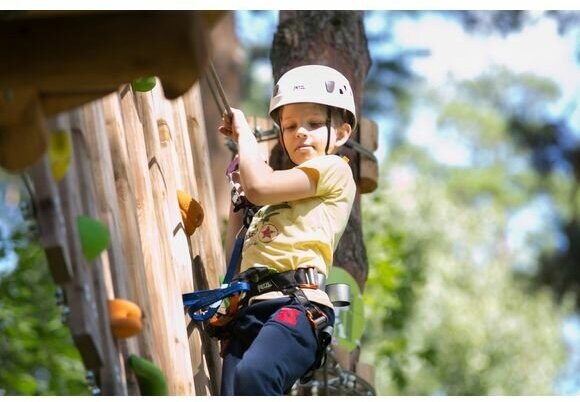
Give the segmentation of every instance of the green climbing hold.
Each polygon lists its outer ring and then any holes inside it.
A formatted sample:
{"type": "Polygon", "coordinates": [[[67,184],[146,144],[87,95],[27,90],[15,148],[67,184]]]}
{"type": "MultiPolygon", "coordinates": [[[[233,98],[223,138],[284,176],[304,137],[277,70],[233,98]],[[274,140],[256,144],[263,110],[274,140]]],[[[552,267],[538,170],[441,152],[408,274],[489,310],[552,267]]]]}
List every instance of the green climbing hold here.
{"type": "Polygon", "coordinates": [[[136,375],[140,391],[142,396],[168,396],[168,388],[167,381],[163,372],[152,362],[146,359],[133,354],[131,354],[128,359],[128,363],[136,375]]]}
{"type": "Polygon", "coordinates": [[[102,252],[108,247],[110,240],[109,230],[103,223],[93,218],[85,216],[78,216],[76,221],[83,253],[86,259],[90,261],[94,260],[102,252]]]}
{"type": "Polygon", "coordinates": [[[131,84],[133,91],[140,92],[147,92],[151,90],[155,87],[156,83],[156,78],[154,77],[143,77],[133,80],[132,84],[131,84]]]}

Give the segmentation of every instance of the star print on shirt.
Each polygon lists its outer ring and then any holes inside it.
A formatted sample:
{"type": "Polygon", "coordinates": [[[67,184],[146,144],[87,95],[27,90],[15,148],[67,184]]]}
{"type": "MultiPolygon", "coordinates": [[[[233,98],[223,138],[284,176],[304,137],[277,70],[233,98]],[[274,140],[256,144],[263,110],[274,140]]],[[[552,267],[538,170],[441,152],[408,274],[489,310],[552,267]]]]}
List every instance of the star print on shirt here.
{"type": "Polygon", "coordinates": [[[277,236],[279,232],[277,228],[272,224],[268,223],[268,224],[263,225],[259,231],[258,237],[261,242],[268,243],[272,241],[277,236]]]}

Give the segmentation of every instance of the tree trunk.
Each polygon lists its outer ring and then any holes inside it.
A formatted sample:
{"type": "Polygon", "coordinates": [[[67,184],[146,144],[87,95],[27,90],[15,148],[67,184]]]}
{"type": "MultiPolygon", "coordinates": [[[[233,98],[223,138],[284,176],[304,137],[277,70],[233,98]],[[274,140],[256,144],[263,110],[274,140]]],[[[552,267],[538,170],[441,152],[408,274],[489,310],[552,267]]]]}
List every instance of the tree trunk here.
{"type": "MultiPolygon", "coordinates": [[[[311,64],[327,65],[338,70],[351,82],[359,121],[364,82],[371,63],[366,36],[364,32],[362,11],[281,11],[278,28],[274,36],[271,53],[271,59],[275,82],[287,71],[300,65],[311,64]]],[[[360,209],[360,189],[357,194],[348,224],[334,256],[334,265],[344,268],[355,278],[362,291],[368,275],[368,264],[365,246],[363,240],[360,209]]],[[[274,167],[281,168],[288,167],[288,161],[282,149],[278,146],[272,153],[270,162],[274,167]]],[[[343,149],[339,152],[348,156],[358,185],[359,180],[358,161],[359,155],[349,149],[343,149]]],[[[358,141],[358,131],[351,138],[358,141]]]]}

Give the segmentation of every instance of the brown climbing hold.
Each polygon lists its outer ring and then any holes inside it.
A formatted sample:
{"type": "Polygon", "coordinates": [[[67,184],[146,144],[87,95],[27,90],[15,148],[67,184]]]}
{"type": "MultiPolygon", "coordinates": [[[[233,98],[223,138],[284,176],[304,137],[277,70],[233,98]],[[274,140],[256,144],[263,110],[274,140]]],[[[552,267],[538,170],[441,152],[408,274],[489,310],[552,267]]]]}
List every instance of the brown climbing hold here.
{"type": "Polygon", "coordinates": [[[122,299],[113,299],[108,301],[109,312],[112,332],[114,337],[117,338],[122,339],[134,336],[142,330],[142,323],[141,319],[142,315],[141,310],[138,305],[128,300],[122,299]]]}
{"type": "Polygon", "coordinates": [[[202,206],[194,199],[188,194],[182,191],[178,190],[177,192],[178,196],[178,201],[182,218],[184,229],[187,235],[190,236],[195,232],[196,228],[202,224],[204,218],[204,214],[202,206]]]}

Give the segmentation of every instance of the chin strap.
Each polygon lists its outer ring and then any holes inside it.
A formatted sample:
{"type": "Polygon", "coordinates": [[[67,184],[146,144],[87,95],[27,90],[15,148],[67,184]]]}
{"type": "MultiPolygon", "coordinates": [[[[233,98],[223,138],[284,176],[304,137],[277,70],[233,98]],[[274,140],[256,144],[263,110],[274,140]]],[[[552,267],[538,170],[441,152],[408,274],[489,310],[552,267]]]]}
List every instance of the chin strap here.
{"type": "Polygon", "coordinates": [[[331,109],[328,105],[327,108],[327,116],[326,120],[327,136],[327,140],[325,150],[325,155],[328,155],[329,146],[330,144],[331,124],[331,109]]]}

